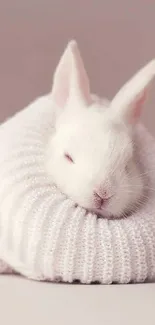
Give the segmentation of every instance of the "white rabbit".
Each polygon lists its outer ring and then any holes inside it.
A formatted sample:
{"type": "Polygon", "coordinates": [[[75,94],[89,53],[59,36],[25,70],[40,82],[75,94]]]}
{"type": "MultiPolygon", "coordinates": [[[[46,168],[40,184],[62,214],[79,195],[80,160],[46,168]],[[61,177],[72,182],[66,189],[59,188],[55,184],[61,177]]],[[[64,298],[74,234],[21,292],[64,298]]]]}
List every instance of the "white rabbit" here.
{"type": "Polygon", "coordinates": [[[71,198],[76,203],[89,210],[94,211],[105,217],[120,217],[133,210],[141,199],[143,193],[144,185],[139,164],[136,160],[134,141],[134,131],[139,118],[141,114],[142,105],[145,98],[146,89],[155,76],[155,60],[153,60],[137,73],[118,93],[111,102],[101,100],[97,97],[90,94],[89,83],[88,78],[77,45],[76,41],[71,41],[68,45],[58,65],[53,79],[52,98],[57,107],[57,113],[54,134],[51,135],[47,150],[47,168],[52,180],[62,192],[71,198]]]}

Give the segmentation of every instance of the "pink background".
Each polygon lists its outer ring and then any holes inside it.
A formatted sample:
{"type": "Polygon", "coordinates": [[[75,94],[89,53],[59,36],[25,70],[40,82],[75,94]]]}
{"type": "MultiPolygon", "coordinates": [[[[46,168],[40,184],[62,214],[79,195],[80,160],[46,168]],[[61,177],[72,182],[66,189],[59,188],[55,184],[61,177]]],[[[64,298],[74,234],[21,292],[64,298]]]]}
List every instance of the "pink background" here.
{"type": "MultiPolygon", "coordinates": [[[[52,81],[52,74],[62,52],[68,41],[73,38],[77,39],[82,53],[91,82],[92,91],[111,98],[120,86],[138,70],[143,65],[149,60],[155,57],[155,1],[147,0],[119,0],[115,1],[109,0],[36,0],[0,0],[0,96],[1,102],[0,117],[0,121],[16,111],[21,109],[37,96],[41,94],[49,91],[52,81]]],[[[150,93],[148,103],[145,107],[143,117],[144,122],[155,135],[155,82],[150,93]]]]}

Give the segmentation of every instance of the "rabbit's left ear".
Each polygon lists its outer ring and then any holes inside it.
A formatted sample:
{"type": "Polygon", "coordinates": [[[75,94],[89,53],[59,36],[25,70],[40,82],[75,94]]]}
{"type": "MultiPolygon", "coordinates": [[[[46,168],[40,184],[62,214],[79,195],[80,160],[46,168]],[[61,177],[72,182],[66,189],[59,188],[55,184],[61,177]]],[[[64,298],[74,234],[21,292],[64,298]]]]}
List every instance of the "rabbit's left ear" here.
{"type": "Polygon", "coordinates": [[[56,69],[53,80],[52,95],[53,98],[58,107],[62,108],[66,105],[67,101],[71,101],[73,103],[79,102],[80,103],[89,104],[91,100],[88,77],[86,72],[84,66],[78,47],[76,41],[71,41],[64,52],[56,69]]]}
{"type": "Polygon", "coordinates": [[[117,117],[118,116],[124,120],[124,122],[131,123],[129,124],[136,122],[139,117],[140,117],[143,105],[143,104],[145,100],[147,89],[150,84],[153,80],[155,76],[155,60],[152,60],[128,81],[120,90],[113,99],[111,103],[111,107],[113,110],[113,115],[114,113],[117,117]]]}

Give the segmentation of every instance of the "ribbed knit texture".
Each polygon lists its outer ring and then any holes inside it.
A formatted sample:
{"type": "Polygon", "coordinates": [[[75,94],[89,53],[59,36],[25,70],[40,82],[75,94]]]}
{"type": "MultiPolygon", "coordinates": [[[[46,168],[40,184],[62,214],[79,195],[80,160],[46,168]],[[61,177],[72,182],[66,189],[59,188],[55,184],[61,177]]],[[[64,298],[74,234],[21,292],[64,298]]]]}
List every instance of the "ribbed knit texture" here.
{"type": "Polygon", "coordinates": [[[155,189],[155,152],[155,145],[154,140],[142,126],[138,126],[136,141],[138,156],[148,181],[148,186],[150,187],[149,198],[139,210],[129,218],[118,220],[108,220],[99,218],[79,207],[75,207],[73,202],[60,193],[55,187],[50,184],[44,165],[46,147],[49,136],[52,132],[53,118],[52,102],[48,97],[39,99],[0,127],[0,259],[5,262],[0,262],[0,272],[11,272],[10,267],[23,275],[36,280],[48,280],[55,281],[60,280],[68,282],[79,280],[84,283],[89,283],[96,281],[107,284],[114,282],[127,283],[131,281],[140,282],[155,279],[155,189]]]}

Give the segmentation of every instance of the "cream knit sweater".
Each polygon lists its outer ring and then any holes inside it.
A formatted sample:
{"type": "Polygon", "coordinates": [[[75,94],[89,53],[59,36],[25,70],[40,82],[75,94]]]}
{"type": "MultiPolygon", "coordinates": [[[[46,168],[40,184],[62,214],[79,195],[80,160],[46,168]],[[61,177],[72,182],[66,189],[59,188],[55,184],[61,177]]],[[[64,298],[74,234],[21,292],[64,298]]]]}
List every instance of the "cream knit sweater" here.
{"type": "Polygon", "coordinates": [[[54,186],[50,184],[44,167],[45,151],[47,141],[52,128],[53,118],[52,103],[49,96],[37,100],[27,108],[5,123],[0,128],[0,259],[0,272],[11,272],[11,269],[33,279],[40,280],[59,280],[68,281],[79,280],[84,283],[95,281],[108,284],[113,282],[126,283],[133,281],[138,282],[155,279],[155,190],[155,142],[142,126],[137,127],[137,147],[140,161],[143,165],[149,182],[150,191],[148,200],[141,209],[131,217],[123,220],[109,220],[99,218],[91,213],[86,216],[85,210],[80,207],[75,208],[71,200],[62,195],[54,186]]]}

